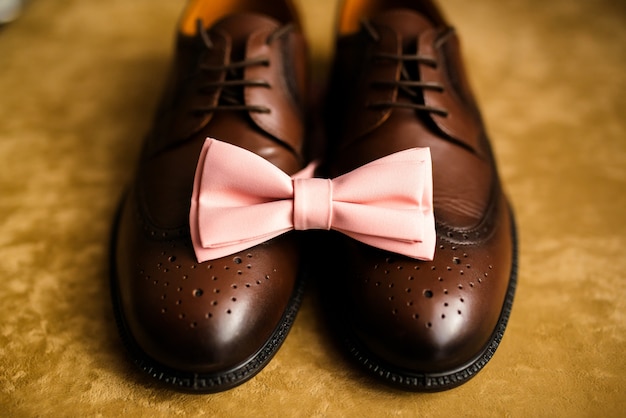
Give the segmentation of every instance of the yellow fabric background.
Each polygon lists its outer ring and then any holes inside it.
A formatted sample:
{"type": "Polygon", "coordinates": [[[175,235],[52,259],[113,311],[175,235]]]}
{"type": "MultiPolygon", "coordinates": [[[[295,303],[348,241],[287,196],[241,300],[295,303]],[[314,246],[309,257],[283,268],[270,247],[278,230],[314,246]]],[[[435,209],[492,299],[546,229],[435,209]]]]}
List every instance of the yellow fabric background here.
{"type": "MultiPolygon", "coordinates": [[[[170,0],[31,0],[20,20],[0,29],[0,415],[12,417],[118,416],[319,417],[507,416],[625,416],[626,412],[626,87],[626,2],[610,0],[441,0],[442,8],[461,33],[467,67],[491,134],[505,186],[516,208],[521,247],[519,285],[509,326],[496,356],[473,380],[455,390],[435,394],[404,393],[381,386],[346,364],[329,340],[311,291],[288,338],[274,360],[255,379],[233,390],[215,395],[189,395],[162,389],[129,365],[115,328],[108,292],[108,236],[113,213],[123,188],[131,176],[144,132],[149,125],[171,55],[174,28],[184,3],[170,0]]],[[[332,26],[338,0],[298,0],[311,41],[316,78],[321,79],[332,49],[332,26]]]]}

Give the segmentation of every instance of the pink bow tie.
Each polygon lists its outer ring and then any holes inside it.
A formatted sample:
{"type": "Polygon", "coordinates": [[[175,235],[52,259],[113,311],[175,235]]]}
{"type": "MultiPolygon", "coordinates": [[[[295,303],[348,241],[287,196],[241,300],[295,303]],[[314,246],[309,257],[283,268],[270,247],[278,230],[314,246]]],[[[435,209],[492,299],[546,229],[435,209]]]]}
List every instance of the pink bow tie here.
{"type": "Polygon", "coordinates": [[[435,246],[435,229],[432,205],[432,178],[430,152],[428,148],[414,148],[386,156],[333,179],[311,178],[311,166],[291,177],[265,159],[245,149],[207,137],[202,149],[195,175],[190,215],[191,238],[199,262],[227,256],[259,244],[291,230],[322,229],[334,229],[368,245],[422,260],[433,260],[435,246]]]}

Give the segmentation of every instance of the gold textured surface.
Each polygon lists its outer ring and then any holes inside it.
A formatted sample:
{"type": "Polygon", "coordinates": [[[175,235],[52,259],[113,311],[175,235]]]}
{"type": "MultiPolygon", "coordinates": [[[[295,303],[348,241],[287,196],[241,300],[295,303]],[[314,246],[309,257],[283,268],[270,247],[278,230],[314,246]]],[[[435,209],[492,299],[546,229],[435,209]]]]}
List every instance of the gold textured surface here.
{"type": "MultiPolygon", "coordinates": [[[[621,416],[626,412],[626,3],[612,0],[472,0],[441,0],[442,8],[461,34],[466,65],[494,144],[505,186],[515,206],[520,235],[519,285],[509,326],[494,358],[475,378],[455,390],[434,394],[407,393],[385,388],[348,366],[329,340],[313,295],[309,294],[289,336],[273,361],[253,380],[230,391],[214,395],[187,395],[161,388],[135,370],[125,356],[114,323],[108,288],[108,234],[120,193],[131,175],[169,64],[175,27],[183,2],[159,0],[31,0],[19,20],[0,29],[0,415],[9,417],[102,416],[289,416],[312,417],[471,416],[621,416]]],[[[321,76],[332,47],[332,29],[337,0],[298,0],[311,41],[315,72],[321,76]]]]}

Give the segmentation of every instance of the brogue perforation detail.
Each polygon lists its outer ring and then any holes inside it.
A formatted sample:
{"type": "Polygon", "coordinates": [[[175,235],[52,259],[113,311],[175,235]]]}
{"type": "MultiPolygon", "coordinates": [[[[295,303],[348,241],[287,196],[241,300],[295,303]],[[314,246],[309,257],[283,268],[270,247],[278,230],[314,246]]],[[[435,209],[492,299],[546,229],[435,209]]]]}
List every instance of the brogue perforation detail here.
{"type": "Polygon", "coordinates": [[[169,316],[185,321],[191,329],[202,326],[203,321],[216,319],[220,315],[230,315],[236,313],[238,299],[244,296],[245,292],[266,284],[270,282],[272,275],[280,273],[275,268],[270,272],[260,272],[255,270],[255,261],[252,253],[237,255],[216,262],[182,265],[172,248],[172,252],[165,251],[161,253],[161,260],[152,266],[138,266],[138,275],[151,284],[158,291],[160,303],[158,308],[161,316],[169,316]],[[206,307],[201,311],[194,306],[191,310],[186,307],[191,304],[195,305],[199,304],[206,307]],[[188,311],[204,313],[192,315],[188,311]],[[160,280],[153,279],[160,276],[160,280]]]}
{"type": "Polygon", "coordinates": [[[450,320],[457,316],[463,316],[465,300],[470,293],[477,290],[489,280],[489,273],[494,268],[491,264],[482,269],[473,266],[472,249],[454,245],[439,244],[437,250],[446,252],[449,263],[444,269],[438,268],[430,262],[411,260],[404,257],[394,256],[387,257],[384,264],[374,264],[371,268],[371,273],[362,278],[362,283],[366,286],[373,286],[380,295],[380,299],[388,302],[390,316],[402,316],[421,321],[422,326],[431,329],[441,321],[450,320]]]}

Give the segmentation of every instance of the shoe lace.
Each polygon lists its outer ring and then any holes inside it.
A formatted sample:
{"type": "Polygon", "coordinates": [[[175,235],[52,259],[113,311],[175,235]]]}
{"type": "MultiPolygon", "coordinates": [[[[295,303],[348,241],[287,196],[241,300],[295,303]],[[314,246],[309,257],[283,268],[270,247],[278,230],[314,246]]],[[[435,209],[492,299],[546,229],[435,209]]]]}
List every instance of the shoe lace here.
{"type": "MultiPolygon", "coordinates": [[[[220,88],[221,92],[218,103],[213,106],[204,106],[192,108],[192,112],[199,115],[218,111],[241,111],[263,113],[271,113],[270,108],[262,105],[246,104],[244,98],[244,87],[252,87],[271,88],[270,83],[262,79],[244,79],[244,70],[248,67],[261,65],[270,66],[270,61],[268,57],[261,56],[232,62],[222,65],[214,65],[200,64],[198,68],[201,73],[227,72],[224,80],[203,82],[198,88],[198,94],[210,94],[220,88]]],[[[198,19],[196,23],[198,32],[206,49],[210,51],[214,45],[204,27],[202,20],[198,19]]],[[[270,43],[292,29],[292,25],[286,25],[275,31],[269,36],[266,42],[270,43]]]]}
{"type": "MultiPolygon", "coordinates": [[[[438,64],[435,58],[418,54],[405,54],[407,53],[396,54],[377,52],[373,54],[373,60],[385,60],[400,61],[401,65],[401,70],[400,79],[396,80],[379,80],[371,82],[373,87],[390,87],[397,88],[409,97],[411,101],[381,101],[368,103],[367,106],[371,108],[408,108],[428,113],[432,113],[447,117],[449,112],[441,107],[430,106],[423,103],[423,96],[422,92],[425,90],[432,90],[440,92],[444,92],[444,86],[436,82],[426,82],[415,79],[408,70],[406,64],[408,62],[414,62],[432,67],[437,69],[438,64]]],[[[371,23],[367,19],[361,22],[364,30],[374,42],[379,42],[380,36],[371,23]]]]}

